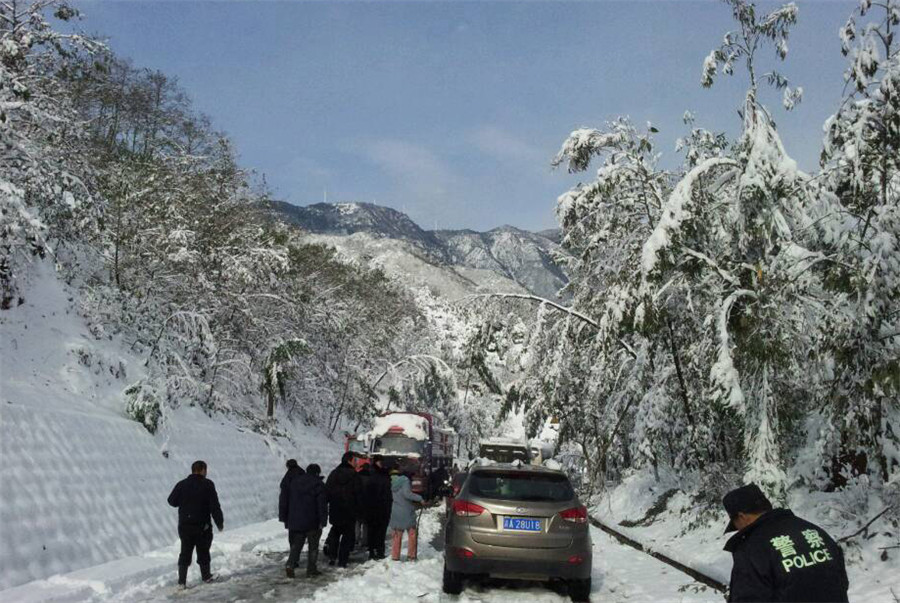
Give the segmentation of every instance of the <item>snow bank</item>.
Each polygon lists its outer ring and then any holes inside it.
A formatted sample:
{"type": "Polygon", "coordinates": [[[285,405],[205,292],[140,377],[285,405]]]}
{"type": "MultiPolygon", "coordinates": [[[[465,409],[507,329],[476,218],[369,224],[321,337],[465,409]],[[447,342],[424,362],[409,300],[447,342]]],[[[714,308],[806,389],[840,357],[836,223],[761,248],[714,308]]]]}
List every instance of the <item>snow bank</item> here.
{"type": "MultiPolygon", "coordinates": [[[[674,491],[659,514],[648,518],[647,513],[664,494],[677,489],[679,482],[675,477],[661,474],[658,482],[649,470],[630,475],[617,487],[607,492],[591,510],[593,516],[641,544],[648,550],[656,551],[727,584],[730,580],[732,556],[721,549],[729,537],[722,533],[728,520],[723,509],[716,518],[698,519],[698,509],[695,499],[680,490],[674,491]],[[640,524],[632,527],[620,525],[625,519],[640,524]]],[[[850,583],[849,600],[888,601],[893,599],[891,592],[900,593],[900,555],[890,554],[883,561],[881,547],[896,544],[896,536],[891,537],[872,529],[872,537],[854,546],[843,546],[848,563],[847,567],[850,583]]],[[[819,525],[836,539],[853,531],[840,509],[847,505],[846,499],[853,492],[817,493],[795,490],[789,493],[789,508],[799,516],[819,525]]],[[[860,501],[861,508],[865,508],[870,501],[860,501]]]]}
{"type": "Polygon", "coordinates": [[[96,339],[72,308],[75,297],[46,265],[35,272],[23,305],[0,313],[0,366],[2,370],[0,401],[0,589],[150,551],[176,541],[176,512],[165,501],[176,481],[188,475],[191,462],[201,458],[209,464],[209,476],[216,484],[228,529],[273,517],[277,511],[277,492],[286,457],[296,457],[301,463],[319,462],[325,470],[337,463],[341,448],[315,429],[302,427],[291,433],[292,439],[268,437],[241,428],[222,418],[212,418],[195,408],[176,408],[162,431],[153,436],[142,425],[123,416],[123,389],[141,376],[142,359],[129,354],[127,347],[114,338],[96,339]]]}
{"type": "MultiPolygon", "coordinates": [[[[209,476],[216,484],[228,528],[263,520],[276,515],[278,487],[285,457],[259,434],[238,431],[234,426],[215,424],[200,413],[177,413],[178,426],[166,442],[167,458],[162,455],[159,443],[140,424],[129,420],[74,411],[35,409],[7,403],[0,408],[0,484],[0,527],[4,536],[0,548],[0,589],[161,547],[176,539],[176,512],[165,501],[175,482],[188,474],[191,461],[201,458],[209,464],[209,476]]],[[[303,463],[320,462],[326,470],[339,456],[338,445],[311,433],[302,449],[291,454],[303,463]]]]}

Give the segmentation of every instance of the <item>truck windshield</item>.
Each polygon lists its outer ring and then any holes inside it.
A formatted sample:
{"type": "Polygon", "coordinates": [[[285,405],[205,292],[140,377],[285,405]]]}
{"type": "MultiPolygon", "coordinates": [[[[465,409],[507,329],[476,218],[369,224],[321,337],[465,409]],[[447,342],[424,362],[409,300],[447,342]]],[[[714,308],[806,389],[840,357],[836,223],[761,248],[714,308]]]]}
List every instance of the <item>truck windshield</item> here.
{"type": "Polygon", "coordinates": [[[498,500],[564,502],[574,498],[574,492],[568,480],[564,475],[552,474],[535,474],[529,473],[488,471],[490,472],[475,472],[470,479],[470,491],[475,496],[498,500]]]}
{"type": "Polygon", "coordinates": [[[355,439],[349,440],[349,445],[348,447],[350,452],[361,453],[365,453],[366,449],[365,442],[355,439]]]}
{"type": "Polygon", "coordinates": [[[525,463],[529,462],[529,455],[527,449],[523,447],[517,446],[494,445],[482,444],[479,450],[479,456],[485,458],[501,463],[511,463],[517,459],[525,463]]]}
{"type": "Polygon", "coordinates": [[[398,455],[415,454],[422,454],[424,447],[424,442],[402,435],[385,435],[375,440],[374,445],[374,450],[375,454],[391,455],[392,454],[398,455]]]}

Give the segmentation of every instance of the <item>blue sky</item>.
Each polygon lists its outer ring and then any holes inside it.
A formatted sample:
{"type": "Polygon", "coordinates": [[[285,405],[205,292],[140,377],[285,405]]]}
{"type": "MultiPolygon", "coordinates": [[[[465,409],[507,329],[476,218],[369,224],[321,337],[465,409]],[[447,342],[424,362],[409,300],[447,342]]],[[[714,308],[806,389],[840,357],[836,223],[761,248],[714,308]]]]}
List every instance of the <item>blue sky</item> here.
{"type": "MultiPolygon", "coordinates": [[[[706,90],[699,85],[702,60],[733,26],[727,6],[711,0],[616,2],[164,2],[81,0],[83,30],[107,37],[111,48],[140,65],[176,75],[197,106],[234,140],[243,165],[265,174],[277,197],[302,205],[321,201],[326,190],[329,201],[370,201],[404,210],[423,227],[488,229],[505,223],[533,230],[555,226],[554,200],[579,178],[550,168],[550,161],[570,130],[597,125],[625,114],[640,124],[650,120],[660,131],[658,142],[666,165],[677,165],[674,141],[686,131],[681,116],[690,109],[701,126],[736,134],[739,123],[736,113],[746,82],[742,71],[706,90]]],[[[762,70],[776,67],[805,90],[804,101],[790,114],[781,110],[777,93],[768,96],[788,151],[806,169],[815,169],[824,119],[836,109],[842,93],[844,65],[836,33],[857,2],[799,1],[800,17],[791,39],[787,62],[777,66],[773,51],[764,50],[762,70]]],[[[760,2],[761,9],[773,9],[777,3],[760,2]]]]}

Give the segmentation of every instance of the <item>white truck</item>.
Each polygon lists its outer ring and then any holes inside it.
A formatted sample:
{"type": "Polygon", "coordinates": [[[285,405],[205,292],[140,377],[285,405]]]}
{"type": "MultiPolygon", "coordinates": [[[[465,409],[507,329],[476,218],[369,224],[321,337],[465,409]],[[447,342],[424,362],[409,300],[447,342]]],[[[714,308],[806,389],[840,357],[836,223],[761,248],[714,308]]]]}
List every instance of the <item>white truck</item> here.
{"type": "Polygon", "coordinates": [[[531,451],[526,441],[509,438],[501,438],[497,437],[481,441],[479,445],[479,451],[478,456],[499,463],[512,463],[516,461],[527,464],[531,462],[531,451]]]}

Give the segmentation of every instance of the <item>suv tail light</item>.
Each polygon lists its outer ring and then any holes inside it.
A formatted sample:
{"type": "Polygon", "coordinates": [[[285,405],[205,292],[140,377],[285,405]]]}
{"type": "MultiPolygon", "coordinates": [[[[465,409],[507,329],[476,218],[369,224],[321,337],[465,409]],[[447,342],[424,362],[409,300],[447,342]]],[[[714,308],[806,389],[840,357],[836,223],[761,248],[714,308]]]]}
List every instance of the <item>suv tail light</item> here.
{"type": "Polygon", "coordinates": [[[456,516],[461,517],[470,517],[477,516],[485,512],[485,508],[481,507],[481,506],[465,500],[457,500],[459,499],[453,501],[453,511],[456,516]]]}
{"type": "Polygon", "coordinates": [[[582,506],[570,508],[559,513],[560,516],[565,520],[569,522],[581,524],[588,522],[588,516],[586,507],[582,505],[582,506]]]}

